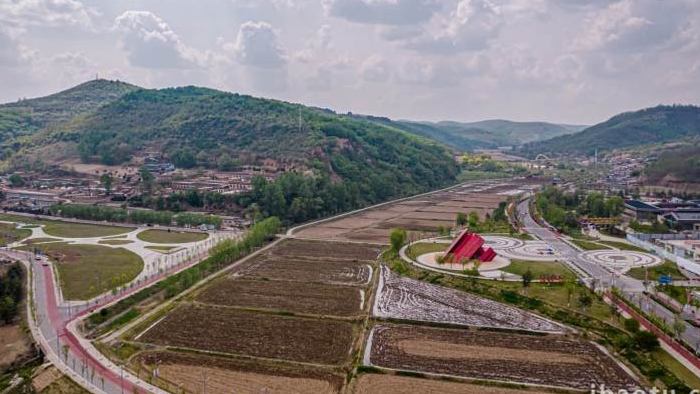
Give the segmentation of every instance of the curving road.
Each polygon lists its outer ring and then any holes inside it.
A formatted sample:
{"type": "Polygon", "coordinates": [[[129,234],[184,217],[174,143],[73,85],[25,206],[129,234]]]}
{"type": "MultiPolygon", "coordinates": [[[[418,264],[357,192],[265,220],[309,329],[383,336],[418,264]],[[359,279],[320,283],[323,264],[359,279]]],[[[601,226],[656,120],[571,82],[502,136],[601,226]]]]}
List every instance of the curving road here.
{"type": "Polygon", "coordinates": [[[36,257],[30,253],[7,249],[0,250],[0,255],[21,261],[30,273],[28,280],[31,302],[27,303],[29,325],[33,336],[49,360],[63,373],[91,392],[112,394],[137,392],[162,394],[166,392],[138,378],[105,357],[89,341],[82,337],[77,327],[82,319],[93,311],[117,302],[167,277],[196,264],[208,256],[208,249],[221,239],[230,235],[218,234],[192,245],[190,249],[174,254],[162,271],[133,282],[127,290],[115,295],[108,293],[100,296],[88,302],[63,301],[51,263],[44,256],[36,257]]]}
{"type": "MultiPolygon", "coordinates": [[[[530,199],[525,199],[518,204],[517,211],[518,218],[523,225],[526,232],[546,242],[561,254],[564,262],[573,269],[587,286],[605,290],[615,287],[621,291],[629,301],[634,303],[647,313],[656,315],[670,325],[674,322],[676,315],[665,307],[655,301],[645,293],[645,287],[643,281],[609,271],[605,268],[580,257],[581,252],[568,243],[564,241],[562,236],[556,232],[542,225],[533,219],[530,209],[530,199]]],[[[682,340],[695,349],[700,348],[700,329],[684,321],[686,327],[681,336],[682,340]]]]}

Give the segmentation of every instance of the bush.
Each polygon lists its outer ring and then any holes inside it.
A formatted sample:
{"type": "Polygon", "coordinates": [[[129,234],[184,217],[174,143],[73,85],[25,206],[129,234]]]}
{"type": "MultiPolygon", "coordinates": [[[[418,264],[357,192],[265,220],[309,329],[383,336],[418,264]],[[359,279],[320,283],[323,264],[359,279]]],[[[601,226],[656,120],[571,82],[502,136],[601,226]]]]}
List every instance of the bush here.
{"type": "Polygon", "coordinates": [[[655,334],[648,331],[638,331],[634,334],[633,339],[636,347],[644,351],[653,351],[659,348],[660,344],[658,339],[655,334]]]}
{"type": "Polygon", "coordinates": [[[634,333],[638,332],[640,327],[640,323],[636,320],[633,318],[629,318],[631,319],[625,319],[624,322],[624,328],[628,331],[634,333]]]}

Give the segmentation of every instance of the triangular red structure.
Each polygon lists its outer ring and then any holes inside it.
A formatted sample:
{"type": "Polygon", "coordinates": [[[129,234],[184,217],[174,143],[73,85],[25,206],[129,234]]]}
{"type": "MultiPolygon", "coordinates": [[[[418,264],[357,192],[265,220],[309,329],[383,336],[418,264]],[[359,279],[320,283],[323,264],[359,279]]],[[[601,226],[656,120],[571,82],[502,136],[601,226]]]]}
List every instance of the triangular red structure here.
{"type": "Polygon", "coordinates": [[[478,259],[483,262],[491,262],[496,256],[496,252],[490,247],[483,247],[484,239],[476,233],[472,233],[465,229],[453,242],[448,249],[445,256],[449,261],[458,262],[466,260],[478,259]]]}

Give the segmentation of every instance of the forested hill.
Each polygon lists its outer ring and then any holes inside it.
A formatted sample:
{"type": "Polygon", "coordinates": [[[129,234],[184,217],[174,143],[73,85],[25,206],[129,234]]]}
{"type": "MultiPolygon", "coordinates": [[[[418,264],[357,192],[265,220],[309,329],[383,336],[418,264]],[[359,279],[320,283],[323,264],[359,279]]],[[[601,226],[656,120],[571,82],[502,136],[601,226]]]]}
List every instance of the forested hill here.
{"type": "Polygon", "coordinates": [[[533,156],[540,153],[558,155],[592,155],[596,149],[600,151],[637,146],[653,143],[665,142],[700,136],[700,108],[695,106],[659,106],[638,111],[619,114],[604,122],[588,128],[576,134],[557,137],[544,141],[527,144],[521,148],[520,152],[529,156],[533,156]]]}
{"type": "Polygon", "coordinates": [[[140,88],[120,81],[94,80],[82,84],[67,90],[41,98],[27,99],[0,105],[0,141],[5,142],[10,139],[23,135],[31,134],[46,127],[68,121],[79,114],[92,111],[103,105],[113,101],[127,93],[140,88]]]}
{"type": "MultiPolygon", "coordinates": [[[[8,160],[10,168],[27,167],[48,157],[41,153],[60,145],[63,157],[51,159],[61,161],[79,158],[83,161],[115,165],[127,163],[142,155],[144,151],[160,151],[181,167],[227,168],[240,164],[260,164],[266,159],[274,159],[281,165],[290,166],[315,177],[326,177],[333,182],[343,181],[367,202],[423,191],[454,182],[458,168],[447,148],[438,144],[389,127],[323,110],[274,100],[257,98],[198,87],[184,87],[155,90],[135,88],[93,109],[84,111],[65,121],[52,123],[13,143],[21,149],[8,160]]],[[[82,84],[83,95],[91,100],[94,95],[82,84]]]]}

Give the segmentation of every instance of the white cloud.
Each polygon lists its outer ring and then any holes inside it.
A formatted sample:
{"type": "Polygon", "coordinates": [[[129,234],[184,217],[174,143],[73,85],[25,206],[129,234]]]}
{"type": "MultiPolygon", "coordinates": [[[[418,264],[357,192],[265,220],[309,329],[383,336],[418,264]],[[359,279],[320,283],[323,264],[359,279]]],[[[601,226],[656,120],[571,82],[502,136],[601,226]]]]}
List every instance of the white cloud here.
{"type": "Polygon", "coordinates": [[[587,27],[577,39],[576,47],[581,50],[605,50],[631,52],[635,52],[671,44],[683,27],[690,9],[685,1],[661,2],[650,0],[621,0],[604,8],[590,13],[585,23],[587,27]]]}
{"type": "Polygon", "coordinates": [[[92,27],[92,18],[98,14],[95,11],[86,7],[80,1],[74,0],[24,0],[18,1],[6,0],[0,2],[0,22],[9,28],[24,29],[34,26],[49,27],[76,26],[87,28],[92,27]]]}
{"type": "Polygon", "coordinates": [[[0,67],[14,67],[28,64],[32,59],[34,55],[29,49],[20,44],[15,35],[11,32],[0,27],[0,67]]]}
{"type": "Polygon", "coordinates": [[[497,37],[505,21],[499,8],[488,0],[463,0],[458,3],[456,8],[451,14],[444,27],[436,33],[429,34],[409,42],[406,47],[416,50],[448,54],[453,54],[457,52],[480,50],[484,49],[497,37]]]}
{"type": "Polygon", "coordinates": [[[378,55],[372,55],[363,61],[360,67],[360,73],[364,80],[371,82],[384,82],[389,79],[391,72],[388,64],[384,58],[378,55]]]}
{"type": "Polygon", "coordinates": [[[370,24],[397,25],[407,25],[425,22],[429,20],[436,11],[440,9],[440,3],[436,0],[323,0],[323,4],[328,15],[345,19],[352,22],[370,24]]]}
{"type": "Polygon", "coordinates": [[[272,69],[284,67],[286,63],[285,53],[279,45],[277,33],[270,24],[265,22],[247,21],[240,26],[235,43],[226,45],[227,49],[233,52],[236,58],[241,64],[259,68],[272,69]]]}
{"type": "Polygon", "coordinates": [[[127,57],[131,65],[147,68],[191,68],[200,64],[203,60],[203,55],[184,44],[178,36],[163,19],[149,11],[135,11],[131,10],[123,13],[116,18],[114,22],[115,28],[122,33],[122,47],[127,53],[127,57]]]}

